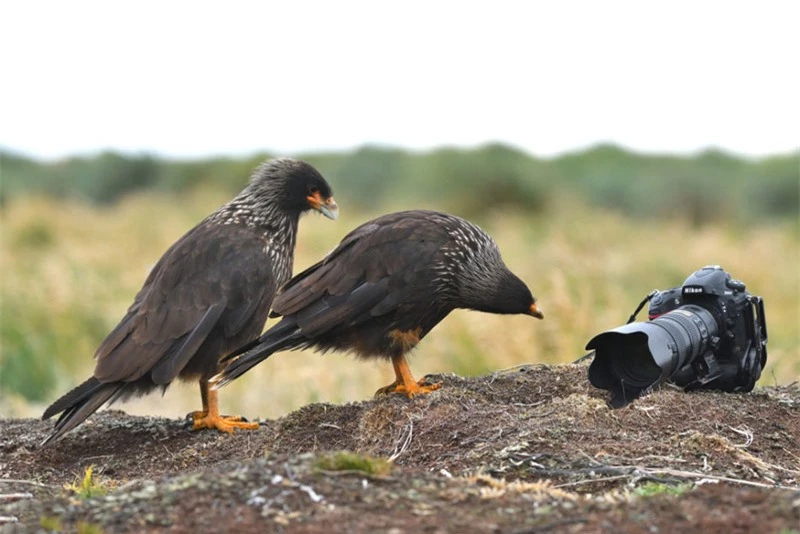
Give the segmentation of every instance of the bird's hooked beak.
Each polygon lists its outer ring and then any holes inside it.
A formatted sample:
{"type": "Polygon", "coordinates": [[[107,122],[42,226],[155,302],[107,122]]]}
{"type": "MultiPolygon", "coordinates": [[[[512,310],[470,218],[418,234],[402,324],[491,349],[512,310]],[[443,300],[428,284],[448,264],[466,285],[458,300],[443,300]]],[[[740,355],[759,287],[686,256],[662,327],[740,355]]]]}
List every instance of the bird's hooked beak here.
{"type": "Polygon", "coordinates": [[[542,311],[540,311],[535,303],[533,303],[530,307],[528,313],[530,315],[539,319],[543,319],[544,317],[542,311]]]}
{"type": "Polygon", "coordinates": [[[330,219],[335,220],[338,216],[338,207],[332,196],[323,200],[318,190],[306,197],[309,207],[318,211],[330,219]]]}

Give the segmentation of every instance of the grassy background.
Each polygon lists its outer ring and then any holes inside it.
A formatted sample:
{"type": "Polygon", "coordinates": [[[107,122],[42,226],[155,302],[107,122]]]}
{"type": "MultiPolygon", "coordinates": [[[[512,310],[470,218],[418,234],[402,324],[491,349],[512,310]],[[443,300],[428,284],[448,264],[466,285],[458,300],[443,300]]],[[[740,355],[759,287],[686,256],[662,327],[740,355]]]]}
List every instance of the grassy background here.
{"type": "MultiPolygon", "coordinates": [[[[447,206],[451,211],[475,219],[496,239],[508,266],[531,286],[546,315],[544,322],[527,317],[503,317],[464,311],[454,312],[422,342],[410,359],[415,376],[442,371],[473,375],[520,364],[569,362],[582,355],[585,344],[596,333],[622,324],[648,290],[678,286],[692,271],[706,264],[719,264],[746,283],[750,291],[765,297],[769,334],[769,361],[760,384],[788,383],[800,376],[800,287],[800,234],[797,215],[754,222],[725,217],[701,223],[691,217],[644,217],[623,214],[566,191],[553,191],[533,210],[494,208],[477,212],[462,205],[447,206]]],[[[229,190],[211,184],[174,193],[152,188],[131,192],[110,203],[90,204],[75,198],[57,198],[39,193],[20,195],[2,207],[2,232],[0,236],[0,269],[2,273],[0,414],[7,416],[38,416],[46,405],[92,373],[94,349],[124,313],[155,261],[172,242],[231,196],[229,190]]],[[[276,355],[221,392],[223,412],[273,418],[313,401],[341,402],[366,398],[394,379],[390,363],[361,362],[345,355],[298,352],[276,355]]],[[[321,258],[352,228],[377,214],[410,207],[437,207],[453,199],[442,186],[441,196],[409,201],[388,199],[375,206],[349,202],[337,193],[343,216],[335,223],[314,214],[302,219],[294,272],[321,258]]],[[[130,413],[180,416],[200,407],[196,384],[174,384],[163,399],[158,393],[123,405],[130,413]]]]}

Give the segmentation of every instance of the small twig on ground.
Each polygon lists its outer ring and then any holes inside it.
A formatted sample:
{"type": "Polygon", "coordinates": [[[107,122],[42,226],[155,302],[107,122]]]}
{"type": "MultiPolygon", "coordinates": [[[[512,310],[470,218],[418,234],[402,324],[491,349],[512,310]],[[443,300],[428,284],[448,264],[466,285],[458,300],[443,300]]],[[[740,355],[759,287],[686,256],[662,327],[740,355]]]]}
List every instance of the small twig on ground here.
{"type": "Polygon", "coordinates": [[[729,429],[738,434],[743,436],[745,439],[745,443],[741,445],[735,445],[736,447],[741,448],[746,448],[750,446],[754,440],[754,436],[752,431],[743,426],[742,428],[735,428],[731,426],[728,426],[729,429]]]}
{"type": "Polygon", "coordinates": [[[166,452],[174,459],[176,458],[176,455],[170,451],[166,445],[162,443],[162,445],[166,452]]]}
{"type": "Polygon", "coordinates": [[[413,434],[413,419],[410,414],[406,414],[409,420],[408,431],[407,435],[399,451],[396,444],[393,454],[389,457],[388,461],[393,462],[402,454],[406,451],[411,441],[413,434]]]}
{"type": "Polygon", "coordinates": [[[635,409],[644,413],[644,415],[650,419],[650,420],[654,420],[653,416],[648,412],[650,412],[656,410],[657,412],[658,408],[659,407],[653,406],[634,406],[635,409]]]}
{"type": "MultiPolygon", "coordinates": [[[[584,484],[608,481],[634,477],[641,478],[652,478],[659,475],[685,479],[711,480],[755,487],[796,491],[800,490],[800,486],[788,486],[777,484],[768,484],[742,479],[697,472],[672,469],[668,468],[651,468],[639,466],[623,466],[606,466],[589,469],[581,469],[573,471],[567,470],[558,470],[557,476],[586,474],[590,472],[597,473],[608,473],[612,476],[599,478],[592,478],[561,484],[553,487],[559,488],[575,486],[584,484]]],[[[545,473],[551,474],[551,470],[546,470],[545,473]]]]}
{"type": "Polygon", "coordinates": [[[26,485],[44,488],[49,488],[53,489],[55,488],[59,488],[59,486],[50,485],[37,482],[33,481],[14,479],[0,479],[0,483],[15,484],[26,485]]]}
{"type": "Polygon", "coordinates": [[[780,466],[775,464],[769,463],[759,459],[760,466],[779,471],[790,473],[796,475],[800,475],[800,470],[796,470],[780,466]]]}
{"type": "Polygon", "coordinates": [[[653,460],[660,461],[658,460],[669,462],[681,463],[685,463],[688,461],[679,457],[675,457],[660,455],[648,455],[633,459],[636,462],[641,462],[645,460],[653,460]]]}
{"type": "Polygon", "coordinates": [[[619,480],[631,478],[632,474],[623,474],[619,475],[606,477],[587,479],[577,481],[573,482],[560,484],[552,486],[554,488],[562,489],[563,488],[571,487],[593,483],[598,483],[619,480]]]}
{"type": "Polygon", "coordinates": [[[784,447],[782,447],[782,450],[794,458],[798,461],[798,465],[800,466],[800,457],[784,447]]]}
{"type": "Polygon", "coordinates": [[[776,484],[767,484],[730,477],[720,476],[681,470],[663,469],[649,470],[648,472],[652,474],[662,474],[685,478],[692,478],[708,480],[714,480],[722,482],[728,482],[743,485],[773,489],[781,489],[793,491],[800,491],[800,486],[787,486],[776,484]]]}
{"type": "Polygon", "coordinates": [[[603,464],[583,451],[584,450],[578,450],[579,454],[580,454],[584,457],[592,464],[598,466],[602,466],[603,464]]]}

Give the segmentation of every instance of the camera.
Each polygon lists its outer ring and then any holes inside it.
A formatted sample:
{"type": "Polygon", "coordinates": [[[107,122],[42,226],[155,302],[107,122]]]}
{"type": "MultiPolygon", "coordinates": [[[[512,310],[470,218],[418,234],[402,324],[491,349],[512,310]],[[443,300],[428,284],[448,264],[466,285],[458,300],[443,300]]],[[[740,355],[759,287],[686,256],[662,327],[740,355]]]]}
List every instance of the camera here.
{"type": "Polygon", "coordinates": [[[589,369],[589,380],[596,387],[612,391],[611,405],[618,408],[625,405],[668,380],[686,390],[713,389],[731,392],[752,390],[767,360],[767,333],[763,298],[750,294],[742,281],[733,278],[719,266],[706,266],[691,274],[681,287],[651,292],[632,316],[628,324],[599,334],[590,340],[585,348],[596,351],[589,369]],[[647,322],[631,322],[648,299],[650,303],[647,322]]]}

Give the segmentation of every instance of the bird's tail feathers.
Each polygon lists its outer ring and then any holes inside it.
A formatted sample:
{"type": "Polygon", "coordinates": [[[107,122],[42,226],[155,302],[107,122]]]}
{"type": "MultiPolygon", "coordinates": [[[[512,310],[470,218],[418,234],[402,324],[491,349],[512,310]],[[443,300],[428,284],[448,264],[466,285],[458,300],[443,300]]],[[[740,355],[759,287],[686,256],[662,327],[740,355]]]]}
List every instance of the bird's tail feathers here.
{"type": "MultiPolygon", "coordinates": [[[[220,359],[220,363],[226,363],[237,358],[239,356],[264,343],[271,336],[271,330],[252,340],[241,346],[232,352],[224,356],[220,359]]],[[[279,323],[276,327],[281,325],[279,323]]]]}
{"type": "Polygon", "coordinates": [[[63,396],[46,409],[42,417],[43,420],[51,417],[58,413],[62,412],[54,427],[53,432],[42,442],[41,447],[57,440],[64,434],[78,425],[109,401],[119,396],[126,383],[103,383],[92,377],[63,396]]]}
{"type": "Polygon", "coordinates": [[[276,325],[256,340],[245,345],[224,358],[222,362],[229,362],[221,372],[211,378],[212,389],[218,389],[228,384],[276,352],[283,350],[289,350],[299,348],[305,344],[304,337],[300,334],[298,325],[285,320],[276,325]]]}

